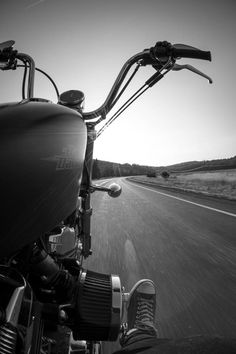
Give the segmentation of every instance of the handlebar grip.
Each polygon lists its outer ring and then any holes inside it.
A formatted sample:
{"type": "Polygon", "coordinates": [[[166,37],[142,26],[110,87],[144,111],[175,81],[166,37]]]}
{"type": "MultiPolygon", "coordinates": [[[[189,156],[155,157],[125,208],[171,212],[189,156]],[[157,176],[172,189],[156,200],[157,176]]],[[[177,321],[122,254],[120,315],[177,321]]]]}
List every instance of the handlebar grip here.
{"type": "Polygon", "coordinates": [[[211,52],[209,51],[203,51],[196,48],[190,47],[189,46],[173,45],[173,57],[176,58],[180,57],[182,58],[186,58],[199,59],[211,61],[211,52]]]}
{"type": "Polygon", "coordinates": [[[181,44],[177,44],[171,45],[172,44],[166,41],[162,41],[164,42],[157,42],[155,46],[156,47],[151,48],[150,51],[152,57],[162,59],[160,58],[165,58],[172,57],[173,59],[182,58],[186,58],[199,59],[211,61],[211,52],[209,51],[203,51],[188,45],[181,44]]]}

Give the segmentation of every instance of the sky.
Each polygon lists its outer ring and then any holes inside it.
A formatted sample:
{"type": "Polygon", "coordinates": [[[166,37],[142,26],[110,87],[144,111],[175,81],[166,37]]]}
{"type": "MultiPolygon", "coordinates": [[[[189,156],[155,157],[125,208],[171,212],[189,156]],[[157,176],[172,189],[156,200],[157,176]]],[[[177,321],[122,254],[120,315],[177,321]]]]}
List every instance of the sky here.
{"type": "MultiPolygon", "coordinates": [[[[85,94],[85,111],[90,111],[100,106],[104,101],[114,81],[125,61],[135,54],[154,45],[158,40],[166,40],[172,43],[183,43],[212,52],[212,62],[188,59],[180,59],[179,64],[189,63],[213,78],[213,85],[208,84],[207,80],[188,71],[171,72],[125,111],[95,142],[94,158],[121,163],[134,163],[153,166],[162,166],[186,161],[228,158],[236,155],[235,83],[236,79],[235,61],[236,55],[236,0],[230,0],[93,0],[17,0],[2,0],[1,5],[0,41],[15,40],[15,49],[33,56],[37,66],[50,74],[57,84],[60,92],[72,89],[82,90],[85,94]]],[[[21,84],[22,72],[20,68],[15,72],[0,72],[0,102],[18,101],[21,96],[21,84]]],[[[46,98],[56,102],[56,97],[52,86],[44,77],[36,75],[35,96],[46,98]]],[[[141,68],[125,97],[127,98],[149,78],[154,72],[152,68],[141,68]]]]}

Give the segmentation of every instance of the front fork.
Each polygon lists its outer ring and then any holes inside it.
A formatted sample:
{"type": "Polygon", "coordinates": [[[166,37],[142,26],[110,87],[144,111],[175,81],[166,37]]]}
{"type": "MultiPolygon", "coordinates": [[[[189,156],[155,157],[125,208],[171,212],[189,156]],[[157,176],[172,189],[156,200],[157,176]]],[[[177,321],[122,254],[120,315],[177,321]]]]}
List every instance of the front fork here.
{"type": "Polygon", "coordinates": [[[87,129],[87,144],[83,172],[81,187],[80,195],[81,199],[81,207],[79,211],[81,223],[81,231],[79,236],[81,240],[82,244],[82,256],[85,258],[92,254],[91,247],[91,217],[92,213],[91,200],[91,189],[90,191],[92,178],[93,158],[93,153],[94,143],[96,136],[95,125],[92,123],[86,123],[87,129]]]}

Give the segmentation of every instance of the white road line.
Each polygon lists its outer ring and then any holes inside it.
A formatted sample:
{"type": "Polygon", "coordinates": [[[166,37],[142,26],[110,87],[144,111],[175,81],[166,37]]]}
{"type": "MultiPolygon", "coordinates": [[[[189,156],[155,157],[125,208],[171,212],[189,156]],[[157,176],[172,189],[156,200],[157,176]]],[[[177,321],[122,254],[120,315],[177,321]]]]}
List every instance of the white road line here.
{"type": "Polygon", "coordinates": [[[101,186],[105,184],[106,183],[111,180],[109,177],[109,179],[94,181],[99,183],[95,183],[96,185],[101,186]]]}
{"type": "Polygon", "coordinates": [[[204,205],[190,201],[186,200],[185,199],[174,196],[158,191],[154,189],[149,188],[141,186],[135,183],[135,184],[137,187],[145,189],[162,195],[172,198],[188,203],[204,208],[218,212],[229,216],[236,217],[236,214],[231,213],[229,212],[214,208],[204,205]]]}

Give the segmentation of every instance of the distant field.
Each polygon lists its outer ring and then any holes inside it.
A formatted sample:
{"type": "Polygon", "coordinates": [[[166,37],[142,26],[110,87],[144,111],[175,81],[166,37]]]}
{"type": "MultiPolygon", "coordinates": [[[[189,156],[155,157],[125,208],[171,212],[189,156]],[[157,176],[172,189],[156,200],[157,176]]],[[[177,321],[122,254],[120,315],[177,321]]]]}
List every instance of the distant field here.
{"type": "Polygon", "coordinates": [[[231,170],[225,170],[206,172],[202,172],[180,173],[171,174],[169,178],[165,180],[160,176],[154,177],[138,176],[133,178],[141,181],[146,182],[154,183],[160,185],[168,187],[172,187],[204,193],[212,195],[217,195],[223,197],[229,198],[236,199],[236,168],[231,170]]]}

